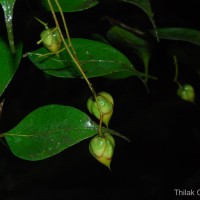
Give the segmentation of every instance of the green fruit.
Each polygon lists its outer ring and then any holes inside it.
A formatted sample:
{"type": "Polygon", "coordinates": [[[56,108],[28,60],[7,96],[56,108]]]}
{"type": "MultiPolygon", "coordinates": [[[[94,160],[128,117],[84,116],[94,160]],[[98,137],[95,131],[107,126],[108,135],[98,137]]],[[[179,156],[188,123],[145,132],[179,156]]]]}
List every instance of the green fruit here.
{"type": "Polygon", "coordinates": [[[195,92],[193,86],[189,84],[185,84],[179,88],[177,92],[178,96],[182,99],[186,101],[188,101],[194,103],[195,99],[195,92]]]}
{"type": "Polygon", "coordinates": [[[45,30],[40,34],[41,40],[45,48],[46,48],[50,51],[54,53],[58,52],[61,48],[62,42],[61,36],[59,30],[56,28],[50,28],[45,30]]]}
{"type": "Polygon", "coordinates": [[[97,94],[97,101],[95,101],[94,97],[90,97],[87,102],[87,107],[90,113],[94,115],[97,119],[100,119],[100,114],[102,114],[102,121],[107,127],[113,113],[114,102],[112,97],[109,93],[105,92],[101,92],[97,94]]]}
{"type": "Polygon", "coordinates": [[[103,134],[105,135],[101,136],[98,135],[91,139],[89,146],[89,150],[93,157],[99,161],[101,163],[106,166],[110,169],[110,165],[112,160],[112,158],[114,151],[115,145],[115,141],[113,137],[109,134],[103,134]]]}

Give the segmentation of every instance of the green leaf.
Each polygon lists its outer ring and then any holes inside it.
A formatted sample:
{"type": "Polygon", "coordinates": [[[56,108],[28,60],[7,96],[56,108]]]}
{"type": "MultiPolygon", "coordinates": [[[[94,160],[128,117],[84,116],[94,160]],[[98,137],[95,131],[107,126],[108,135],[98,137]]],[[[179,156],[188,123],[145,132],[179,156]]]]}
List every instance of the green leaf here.
{"type": "Polygon", "coordinates": [[[75,144],[85,139],[93,136],[97,133],[98,125],[91,121],[91,119],[84,113],[79,110],[72,107],[59,105],[46,105],[48,106],[41,107],[31,113],[22,120],[16,127],[4,134],[7,142],[11,150],[16,156],[26,160],[35,161],[44,159],[54,155],[75,144]]]}
{"type": "Polygon", "coordinates": [[[13,33],[13,27],[12,22],[13,14],[13,10],[16,0],[0,0],[0,5],[1,3],[4,13],[5,21],[6,25],[8,38],[12,54],[13,53],[15,53],[15,49],[13,33]]]}
{"type": "MultiPolygon", "coordinates": [[[[157,29],[157,33],[158,37],[162,39],[175,40],[184,41],[192,43],[198,45],[200,45],[200,31],[194,29],[188,28],[175,28],[171,27],[169,28],[159,28],[157,29]]],[[[153,33],[154,35],[154,32],[153,33]]]]}
{"type": "Polygon", "coordinates": [[[139,37],[133,33],[130,32],[122,28],[117,26],[112,26],[107,33],[107,36],[109,40],[110,41],[115,44],[116,44],[121,47],[123,47],[129,50],[134,50],[134,51],[143,62],[144,63],[145,73],[146,74],[145,78],[147,81],[148,75],[149,62],[151,55],[151,50],[149,45],[147,41],[140,37],[139,37]]]}
{"type": "Polygon", "coordinates": [[[135,5],[144,11],[150,20],[155,30],[156,30],[156,26],[153,16],[153,14],[150,2],[149,0],[121,0],[121,1],[133,4],[135,5]]]}
{"type": "Polygon", "coordinates": [[[113,43],[126,48],[133,49],[138,56],[145,62],[145,60],[149,60],[149,59],[151,55],[150,47],[147,41],[144,39],[140,37],[135,34],[128,31],[123,28],[117,26],[113,26],[108,30],[107,35],[108,39],[113,43]]]}
{"type": "MultiPolygon", "coordinates": [[[[134,76],[134,75],[138,76],[139,74],[134,68],[128,59],[120,52],[111,46],[103,43],[91,40],[84,39],[73,38],[72,43],[75,49],[81,65],[84,71],[88,78],[95,77],[104,76],[110,74],[122,73],[126,72],[126,76],[134,76]]],[[[51,75],[59,77],[67,78],[71,78],[82,77],[82,76],[69,55],[65,50],[57,56],[58,55],[41,56],[49,52],[44,48],[42,48],[35,51],[28,53],[28,56],[31,60],[38,68],[51,75]]]]}
{"type": "MultiPolygon", "coordinates": [[[[74,12],[83,10],[88,9],[98,4],[99,1],[97,0],[60,0],[58,1],[64,13],[65,12],[74,12]]],[[[42,0],[42,3],[44,7],[48,10],[50,10],[48,3],[48,1],[46,0],[42,0]]],[[[59,11],[57,6],[56,5],[55,1],[51,1],[54,9],[55,11],[59,11]]]]}
{"type": "Polygon", "coordinates": [[[12,54],[8,45],[0,36],[0,96],[2,95],[9,83],[12,79],[19,65],[20,60],[22,56],[22,44],[19,44],[16,49],[16,54],[12,54]]]}

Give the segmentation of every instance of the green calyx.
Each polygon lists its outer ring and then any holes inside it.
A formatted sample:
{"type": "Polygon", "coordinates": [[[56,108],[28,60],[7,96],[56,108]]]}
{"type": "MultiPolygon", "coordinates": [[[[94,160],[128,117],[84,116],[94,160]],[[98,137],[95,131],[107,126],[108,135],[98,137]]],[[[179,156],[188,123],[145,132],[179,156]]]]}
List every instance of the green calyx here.
{"type": "Polygon", "coordinates": [[[87,107],[90,113],[94,115],[97,119],[100,119],[100,115],[102,114],[102,121],[107,127],[113,113],[114,102],[112,97],[109,93],[105,92],[101,92],[97,94],[96,102],[94,98],[95,97],[90,97],[87,102],[87,107]]]}
{"type": "Polygon", "coordinates": [[[195,99],[195,91],[192,85],[188,84],[185,84],[179,88],[177,92],[177,95],[182,99],[186,101],[188,101],[192,103],[194,103],[195,99]]]}
{"type": "Polygon", "coordinates": [[[41,32],[43,33],[40,34],[41,40],[41,41],[43,44],[45,48],[54,53],[58,52],[61,48],[62,42],[61,36],[59,30],[56,28],[49,28],[51,29],[47,29],[41,32]]]}
{"type": "Polygon", "coordinates": [[[89,146],[89,150],[93,157],[99,161],[101,163],[106,166],[110,169],[110,165],[112,160],[112,158],[114,151],[115,145],[115,141],[113,137],[109,134],[103,134],[105,135],[101,136],[98,135],[91,139],[89,146]]]}

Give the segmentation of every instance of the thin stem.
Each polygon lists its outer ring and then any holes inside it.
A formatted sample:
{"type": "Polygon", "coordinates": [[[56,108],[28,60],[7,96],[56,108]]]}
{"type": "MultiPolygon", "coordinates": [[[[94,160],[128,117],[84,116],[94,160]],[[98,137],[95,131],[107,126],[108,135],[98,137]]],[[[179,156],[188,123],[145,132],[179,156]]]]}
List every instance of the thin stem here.
{"type": "Polygon", "coordinates": [[[64,27],[68,41],[69,45],[72,49],[73,53],[77,60],[78,60],[75,49],[74,48],[72,44],[68,28],[66,22],[62,9],[58,1],[56,0],[55,1],[60,13],[64,27]]]}
{"type": "Polygon", "coordinates": [[[45,28],[46,29],[48,29],[48,23],[43,22],[43,21],[36,17],[35,18],[36,20],[42,24],[45,28]]]}
{"type": "Polygon", "coordinates": [[[96,102],[97,102],[98,109],[100,113],[100,119],[98,132],[101,136],[102,134],[101,130],[102,128],[102,120],[103,116],[102,112],[100,108],[100,106],[97,99],[97,94],[91,83],[87,77],[83,69],[82,68],[80,63],[76,55],[76,53],[73,46],[71,42],[69,32],[66,23],[63,13],[62,9],[60,6],[60,5],[57,0],[55,0],[56,4],[57,5],[62,18],[65,29],[68,39],[69,45],[67,45],[64,37],[61,30],[60,25],[58,21],[54,10],[52,5],[51,0],[48,0],[48,3],[50,7],[50,9],[52,13],[56,26],[57,27],[59,32],[61,36],[61,38],[65,48],[69,54],[71,58],[81,73],[86,82],[90,89],[94,97],[96,102]],[[72,53],[69,47],[70,46],[72,50],[72,53]]]}
{"type": "Polygon", "coordinates": [[[181,86],[181,85],[179,81],[178,80],[178,70],[179,66],[178,68],[178,63],[177,59],[175,55],[173,55],[174,64],[175,68],[175,71],[174,82],[176,82],[180,88],[181,86]]]}
{"type": "Polygon", "coordinates": [[[150,91],[148,85],[147,81],[148,83],[149,74],[149,58],[144,58],[144,62],[143,60],[144,66],[144,68],[145,72],[144,70],[145,75],[144,79],[142,79],[144,83],[146,89],[149,94],[150,91]]]}
{"type": "Polygon", "coordinates": [[[174,64],[175,68],[175,74],[174,81],[177,82],[178,74],[178,64],[176,56],[173,55],[174,64]]]}

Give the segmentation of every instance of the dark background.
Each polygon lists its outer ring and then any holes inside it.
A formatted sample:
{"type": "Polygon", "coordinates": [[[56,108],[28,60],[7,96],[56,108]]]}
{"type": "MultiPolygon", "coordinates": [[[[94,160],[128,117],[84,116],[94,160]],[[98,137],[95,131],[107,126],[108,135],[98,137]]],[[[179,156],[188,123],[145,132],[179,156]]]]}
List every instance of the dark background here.
{"type": "MultiPolygon", "coordinates": [[[[142,82],[137,78],[129,78],[122,80],[111,80],[103,78],[90,79],[97,91],[107,91],[111,93],[115,101],[115,107],[114,114],[110,122],[110,128],[116,130],[130,138],[132,142],[128,143],[120,138],[116,138],[116,147],[110,171],[98,162],[89,154],[88,147],[89,140],[84,141],[46,160],[34,162],[25,161],[15,157],[4,143],[0,143],[0,199],[5,200],[60,199],[85,199],[89,200],[110,199],[184,199],[188,197],[175,196],[174,188],[195,190],[200,188],[200,130],[199,119],[200,113],[199,100],[200,80],[197,70],[180,62],[179,81],[192,84],[196,91],[196,105],[180,100],[176,94],[177,86],[173,81],[174,69],[165,49],[169,42],[162,42],[158,46],[153,55],[150,66],[150,73],[158,77],[157,81],[149,81],[150,94],[148,93],[142,82]]],[[[54,103],[73,106],[87,113],[85,104],[91,93],[83,80],[63,79],[45,76],[41,71],[34,67],[28,59],[24,58],[14,78],[5,92],[5,104],[0,124],[1,133],[13,127],[24,117],[33,110],[41,106],[54,103]]],[[[103,16],[109,16],[133,27],[143,30],[152,28],[148,17],[136,7],[128,4],[111,1],[105,2],[91,9],[77,13],[69,13],[65,15],[72,37],[78,37],[91,38],[92,34],[97,33],[104,35],[110,26],[109,22],[105,20],[103,16]]],[[[198,1],[185,2],[181,1],[164,0],[160,1],[151,0],[157,27],[187,27],[199,29],[200,23],[198,9],[198,1]]],[[[39,47],[35,44],[39,39],[39,34],[43,29],[32,17],[37,16],[43,20],[52,21],[51,16],[37,7],[37,2],[19,0],[16,5],[15,12],[15,19],[18,25],[15,30],[25,43],[24,53],[39,47]]],[[[130,52],[124,52],[128,57],[130,52]]]]}

